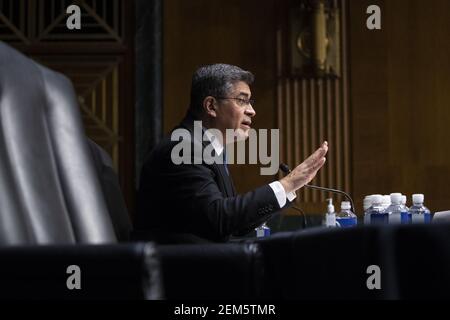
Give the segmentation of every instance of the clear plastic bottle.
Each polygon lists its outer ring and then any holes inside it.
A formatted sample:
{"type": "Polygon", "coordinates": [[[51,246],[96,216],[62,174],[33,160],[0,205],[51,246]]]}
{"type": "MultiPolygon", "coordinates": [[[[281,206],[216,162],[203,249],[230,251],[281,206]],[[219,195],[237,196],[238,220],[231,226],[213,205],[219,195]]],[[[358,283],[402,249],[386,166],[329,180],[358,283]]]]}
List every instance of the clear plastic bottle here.
{"type": "Polygon", "coordinates": [[[384,209],[382,203],[383,199],[383,195],[373,195],[372,198],[372,204],[370,208],[365,212],[365,215],[367,215],[367,221],[371,224],[387,224],[388,222],[388,214],[384,212],[384,209]]]}
{"type": "Polygon", "coordinates": [[[431,214],[430,210],[423,205],[424,201],[424,195],[422,194],[413,194],[412,198],[413,204],[410,208],[409,212],[411,216],[411,223],[415,224],[416,223],[430,223],[431,221],[431,214]]]}
{"type": "Polygon", "coordinates": [[[262,225],[256,228],[255,229],[256,233],[256,237],[259,238],[266,237],[270,236],[270,229],[266,224],[266,222],[265,221],[262,225]]]}
{"type": "Polygon", "coordinates": [[[382,205],[384,209],[387,209],[391,204],[391,199],[390,195],[383,195],[382,198],[382,205]]]}
{"type": "Polygon", "coordinates": [[[372,199],[373,195],[368,195],[367,197],[366,195],[363,201],[363,210],[364,214],[363,219],[363,223],[368,225],[369,223],[370,225],[370,216],[368,215],[366,215],[367,210],[371,207],[372,203],[372,199]]]}
{"type": "Polygon", "coordinates": [[[391,193],[390,197],[391,201],[391,205],[387,208],[385,209],[385,213],[389,214],[388,215],[388,223],[391,224],[407,224],[409,221],[408,217],[408,213],[404,208],[401,203],[402,197],[401,193],[391,193]]]}
{"type": "Polygon", "coordinates": [[[401,205],[405,207],[407,210],[408,208],[406,205],[407,199],[406,195],[402,195],[401,200],[401,205]]]}
{"type": "Polygon", "coordinates": [[[406,212],[407,220],[407,222],[405,223],[410,224],[411,222],[411,216],[409,212],[409,208],[406,206],[407,200],[407,199],[406,195],[402,195],[401,200],[402,212],[406,212]]]}
{"type": "Polygon", "coordinates": [[[372,197],[375,195],[368,195],[367,197],[366,195],[363,201],[363,211],[366,212],[368,208],[369,209],[372,204],[372,197]]]}
{"type": "Polygon", "coordinates": [[[340,212],[336,214],[336,222],[339,226],[344,228],[349,227],[353,227],[357,225],[357,217],[351,210],[351,205],[349,201],[342,201],[341,204],[341,210],[340,212]]]}

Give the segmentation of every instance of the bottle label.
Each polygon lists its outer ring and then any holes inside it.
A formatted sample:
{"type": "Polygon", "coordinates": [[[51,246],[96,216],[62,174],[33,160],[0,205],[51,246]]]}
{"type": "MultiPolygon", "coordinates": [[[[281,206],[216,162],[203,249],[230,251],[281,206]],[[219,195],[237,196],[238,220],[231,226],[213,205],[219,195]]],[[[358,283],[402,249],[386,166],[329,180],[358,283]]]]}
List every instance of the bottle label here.
{"type": "Polygon", "coordinates": [[[393,212],[388,216],[389,222],[389,224],[400,224],[401,222],[401,213],[399,212],[393,212]]]}
{"type": "Polygon", "coordinates": [[[409,223],[408,212],[394,212],[388,217],[389,221],[389,224],[407,224],[409,223]]]}
{"type": "Polygon", "coordinates": [[[401,212],[401,224],[409,224],[410,222],[410,220],[408,212],[401,212]]]}
{"type": "Polygon", "coordinates": [[[422,214],[411,214],[411,223],[415,224],[424,223],[428,224],[431,223],[431,214],[427,212],[426,212],[422,214]]]}
{"type": "Polygon", "coordinates": [[[371,224],[388,224],[388,214],[384,213],[380,213],[378,214],[371,214],[370,220],[371,224]]]}
{"type": "Polygon", "coordinates": [[[352,227],[357,225],[357,218],[355,217],[351,217],[353,218],[336,218],[337,224],[338,222],[340,226],[344,228],[348,227],[352,227]]]}

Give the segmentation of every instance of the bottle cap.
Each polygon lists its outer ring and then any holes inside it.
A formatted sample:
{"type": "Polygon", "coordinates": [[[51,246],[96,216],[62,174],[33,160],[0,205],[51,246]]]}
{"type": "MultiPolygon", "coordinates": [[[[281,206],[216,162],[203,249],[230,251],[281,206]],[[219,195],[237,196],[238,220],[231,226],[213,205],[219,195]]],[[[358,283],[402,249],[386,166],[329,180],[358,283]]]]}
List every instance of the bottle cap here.
{"type": "Polygon", "coordinates": [[[401,200],[402,196],[401,193],[391,193],[390,196],[390,200],[392,204],[397,205],[401,204],[401,200]]]}
{"type": "Polygon", "coordinates": [[[404,205],[406,205],[407,199],[406,195],[402,195],[402,198],[401,203],[404,205]]]}
{"type": "Polygon", "coordinates": [[[423,203],[424,201],[424,195],[422,194],[413,194],[412,196],[412,200],[414,204],[416,204],[423,203]]]}
{"type": "Polygon", "coordinates": [[[391,199],[389,195],[384,195],[382,201],[383,206],[388,207],[390,204],[391,206],[391,199]]]}
{"type": "Polygon", "coordinates": [[[372,196],[366,196],[363,201],[363,206],[365,212],[372,204],[372,196]]]}
{"type": "Polygon", "coordinates": [[[341,204],[341,210],[350,210],[351,208],[350,202],[348,201],[342,201],[341,204]]]}
{"type": "Polygon", "coordinates": [[[376,194],[378,195],[373,195],[372,198],[372,202],[373,204],[377,204],[378,205],[382,203],[383,197],[382,195],[376,194]]]}

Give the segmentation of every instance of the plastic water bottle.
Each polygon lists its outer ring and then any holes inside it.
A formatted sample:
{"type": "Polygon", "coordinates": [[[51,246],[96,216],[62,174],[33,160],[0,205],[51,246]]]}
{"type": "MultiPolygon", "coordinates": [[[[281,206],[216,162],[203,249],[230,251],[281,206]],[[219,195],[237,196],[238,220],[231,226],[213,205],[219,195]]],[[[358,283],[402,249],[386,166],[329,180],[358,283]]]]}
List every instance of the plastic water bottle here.
{"type": "Polygon", "coordinates": [[[367,210],[365,214],[368,215],[368,220],[370,224],[387,224],[388,222],[388,215],[384,210],[382,203],[383,201],[383,196],[381,195],[373,195],[372,198],[372,206],[367,210]]]}
{"type": "Polygon", "coordinates": [[[327,227],[336,227],[336,215],[334,206],[332,202],[332,199],[330,198],[331,199],[327,199],[328,204],[327,209],[327,213],[325,214],[325,218],[324,225],[327,227]]]}
{"type": "Polygon", "coordinates": [[[364,224],[370,224],[370,215],[366,214],[366,213],[368,210],[372,205],[372,197],[375,195],[369,195],[364,198],[363,203],[364,220],[364,224]]]}
{"type": "Polygon", "coordinates": [[[336,214],[336,221],[339,226],[344,228],[349,227],[353,227],[357,225],[357,217],[351,210],[351,206],[349,201],[342,201],[341,204],[341,210],[340,212],[336,214]]]}
{"type": "Polygon", "coordinates": [[[406,205],[407,199],[406,195],[402,195],[401,200],[402,212],[407,212],[407,224],[411,223],[411,216],[409,212],[409,209],[406,205]]]}
{"type": "Polygon", "coordinates": [[[259,238],[266,237],[270,236],[270,229],[266,224],[266,222],[260,226],[256,228],[255,229],[256,233],[256,237],[259,238]]]}
{"type": "Polygon", "coordinates": [[[407,199],[406,195],[402,195],[401,200],[401,205],[405,207],[409,212],[409,209],[406,205],[407,199]]]}
{"type": "Polygon", "coordinates": [[[413,204],[410,208],[409,212],[411,216],[411,223],[415,224],[416,223],[430,223],[431,221],[431,215],[430,210],[423,205],[424,201],[424,195],[422,194],[413,194],[412,198],[413,204]]]}
{"type": "Polygon", "coordinates": [[[383,195],[382,202],[383,209],[387,209],[391,204],[391,199],[390,195],[383,195]]]}
{"type": "Polygon", "coordinates": [[[409,221],[408,215],[408,211],[405,210],[401,203],[402,197],[401,193],[391,193],[390,197],[391,201],[391,205],[387,208],[385,209],[385,213],[389,214],[388,215],[388,223],[391,224],[407,224],[409,221]]]}

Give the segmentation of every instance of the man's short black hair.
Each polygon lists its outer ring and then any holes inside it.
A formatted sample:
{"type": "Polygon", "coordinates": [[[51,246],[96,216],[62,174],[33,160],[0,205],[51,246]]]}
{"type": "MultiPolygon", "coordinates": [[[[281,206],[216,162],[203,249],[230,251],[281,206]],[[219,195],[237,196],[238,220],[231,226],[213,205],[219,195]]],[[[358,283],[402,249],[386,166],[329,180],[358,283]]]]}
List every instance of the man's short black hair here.
{"type": "Polygon", "coordinates": [[[212,65],[206,65],[199,68],[194,74],[192,79],[190,109],[194,114],[198,116],[202,114],[203,110],[202,105],[204,100],[207,96],[220,97],[226,97],[229,93],[234,83],[242,81],[250,85],[254,82],[254,77],[252,73],[244,70],[236,66],[225,64],[214,64],[212,65]]]}

